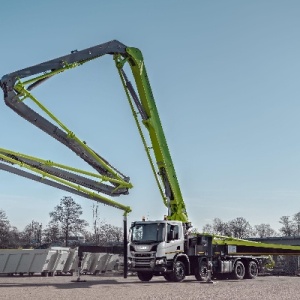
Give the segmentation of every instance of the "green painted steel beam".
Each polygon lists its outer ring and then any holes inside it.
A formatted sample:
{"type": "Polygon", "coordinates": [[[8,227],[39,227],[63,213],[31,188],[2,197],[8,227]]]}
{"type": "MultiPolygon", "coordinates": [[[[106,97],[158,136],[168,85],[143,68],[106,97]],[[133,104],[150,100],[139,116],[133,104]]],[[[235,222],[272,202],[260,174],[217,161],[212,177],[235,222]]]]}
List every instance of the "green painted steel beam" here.
{"type": "MultiPolygon", "coordinates": [[[[168,219],[181,221],[185,223],[188,222],[188,218],[184,201],[181,192],[179,184],[166,139],[155,102],[150,84],[147,74],[142,53],[138,48],[129,47],[125,49],[129,56],[128,62],[130,65],[135,81],[142,105],[149,119],[143,121],[144,126],[146,127],[149,133],[156,161],[157,166],[161,176],[162,176],[161,171],[165,171],[168,183],[170,186],[172,196],[169,200],[170,212],[168,219]]],[[[162,178],[163,183],[166,178],[162,178]]]]}
{"type": "Polygon", "coordinates": [[[53,180],[66,186],[70,187],[83,193],[93,198],[97,201],[97,199],[102,203],[122,210],[127,213],[131,212],[131,208],[128,206],[123,205],[117,202],[112,200],[105,197],[80,186],[81,185],[74,184],[68,181],[52,175],[48,173],[35,168],[23,162],[21,162],[13,158],[6,155],[0,153],[0,158],[3,162],[7,162],[11,164],[15,164],[22,168],[25,168],[29,170],[34,173],[40,174],[42,178],[49,178],[53,180]]]}

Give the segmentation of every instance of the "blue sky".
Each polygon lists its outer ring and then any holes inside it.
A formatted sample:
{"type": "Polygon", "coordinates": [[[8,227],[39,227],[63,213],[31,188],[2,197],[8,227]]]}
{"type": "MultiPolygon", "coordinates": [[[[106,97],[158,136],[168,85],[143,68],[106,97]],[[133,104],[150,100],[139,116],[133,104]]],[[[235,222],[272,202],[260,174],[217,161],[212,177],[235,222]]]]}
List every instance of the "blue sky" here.
{"type": "MultiPolygon", "coordinates": [[[[284,215],[292,215],[300,211],[300,153],[299,130],[300,126],[299,81],[300,74],[299,1],[256,0],[248,1],[157,1],[68,1],[29,1],[7,2],[1,4],[0,16],[1,36],[0,76],[68,53],[116,39],[129,46],[140,48],[143,53],[149,77],[189,215],[194,226],[200,228],[217,216],[225,221],[244,216],[252,225],[268,223],[275,229],[279,228],[279,218],[284,215]]],[[[166,212],[159,194],[139,136],[111,57],[105,57],[52,79],[37,90],[37,97],[72,130],[125,174],[130,176],[135,187],[130,194],[116,200],[132,207],[133,211],[129,216],[129,221],[140,219],[144,215],[152,219],[161,219],[166,212]]],[[[49,220],[49,213],[67,193],[0,171],[0,208],[5,211],[11,223],[21,229],[33,220],[46,224],[49,220]]],[[[0,100],[1,147],[80,167],[85,166],[76,156],[14,113],[0,100]]],[[[122,226],[122,212],[100,204],[100,218],[118,226],[122,226]]],[[[83,217],[91,223],[93,201],[71,195],[84,209],[83,217]]]]}

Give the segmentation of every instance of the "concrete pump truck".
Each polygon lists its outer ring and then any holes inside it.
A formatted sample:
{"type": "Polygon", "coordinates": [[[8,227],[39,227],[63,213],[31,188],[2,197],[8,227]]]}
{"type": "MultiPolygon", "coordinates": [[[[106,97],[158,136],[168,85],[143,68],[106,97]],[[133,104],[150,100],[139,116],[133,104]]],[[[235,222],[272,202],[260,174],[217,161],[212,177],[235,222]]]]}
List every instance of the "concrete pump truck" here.
{"type": "Polygon", "coordinates": [[[4,94],[5,103],[18,114],[69,148],[98,172],[93,173],[39,158],[0,148],[0,169],[115,207],[124,211],[125,217],[132,209],[110,199],[106,195],[113,197],[127,194],[132,185],[129,179],[80,139],[48,110],[31,92],[35,88],[53,76],[81,65],[105,55],[112,55],[114,60],[149,161],[164,204],[167,209],[167,215],[161,220],[149,221],[142,220],[131,223],[127,252],[124,258],[129,270],[136,272],[140,281],[149,281],[154,276],[163,276],[167,281],[180,282],[188,275],[194,275],[198,281],[204,281],[212,274],[217,277],[229,277],[237,279],[254,278],[258,275],[264,255],[280,254],[287,255],[300,255],[300,246],[292,246],[262,243],[202,233],[192,233],[191,227],[169,150],[150,85],[141,51],[136,48],[126,46],[115,40],[83,50],[73,51],[67,55],[20,70],[3,76],[0,83],[4,94]],[[48,120],[25,104],[25,100],[31,100],[47,115],[48,120]],[[130,68],[134,79],[137,92],[125,72],[125,66],[130,68]],[[148,131],[151,145],[149,147],[143,131],[148,131]]]}

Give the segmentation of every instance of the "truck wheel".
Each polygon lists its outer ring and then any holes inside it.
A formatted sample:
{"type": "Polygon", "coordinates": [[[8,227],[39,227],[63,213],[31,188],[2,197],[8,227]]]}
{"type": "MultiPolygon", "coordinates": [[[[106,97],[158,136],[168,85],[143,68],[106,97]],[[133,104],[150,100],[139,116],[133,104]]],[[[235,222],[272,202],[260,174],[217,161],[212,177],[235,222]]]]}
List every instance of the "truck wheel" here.
{"type": "Polygon", "coordinates": [[[167,281],[172,282],[173,280],[172,274],[173,275],[172,273],[168,273],[164,275],[164,277],[166,280],[167,281]]]}
{"type": "Polygon", "coordinates": [[[245,267],[243,263],[241,262],[243,261],[236,261],[236,262],[234,266],[233,275],[233,279],[236,279],[240,280],[244,278],[245,274],[245,267]]]}
{"type": "Polygon", "coordinates": [[[198,265],[195,269],[195,276],[196,280],[201,281],[205,281],[207,280],[208,272],[208,266],[207,261],[203,260],[202,260],[200,261],[199,261],[198,265]]]}
{"type": "Polygon", "coordinates": [[[140,280],[144,282],[149,281],[152,279],[153,275],[153,273],[149,272],[137,272],[137,275],[140,280]]]}
{"type": "Polygon", "coordinates": [[[245,278],[249,279],[253,279],[257,277],[258,273],[258,266],[256,262],[254,261],[250,261],[246,267],[245,278]]]}
{"type": "Polygon", "coordinates": [[[172,281],[176,282],[180,282],[184,280],[185,276],[185,266],[183,262],[179,261],[178,261],[174,264],[173,273],[171,273],[172,281]]]}

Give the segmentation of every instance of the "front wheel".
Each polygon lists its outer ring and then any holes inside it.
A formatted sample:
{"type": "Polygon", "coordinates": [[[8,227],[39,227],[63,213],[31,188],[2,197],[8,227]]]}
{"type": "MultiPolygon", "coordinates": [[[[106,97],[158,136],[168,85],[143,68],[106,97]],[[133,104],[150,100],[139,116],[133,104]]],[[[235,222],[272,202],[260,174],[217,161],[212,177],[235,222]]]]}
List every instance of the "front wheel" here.
{"type": "Polygon", "coordinates": [[[146,282],[151,280],[153,276],[153,273],[149,272],[137,272],[137,275],[140,280],[144,282],[146,282]]]}
{"type": "Polygon", "coordinates": [[[176,282],[180,282],[184,280],[185,276],[185,266],[183,262],[179,261],[178,261],[174,264],[173,271],[171,277],[172,277],[172,281],[176,282]]]}
{"type": "Polygon", "coordinates": [[[173,275],[172,277],[173,274],[172,273],[168,273],[164,275],[165,280],[169,282],[172,282],[173,280],[173,275]]]}

